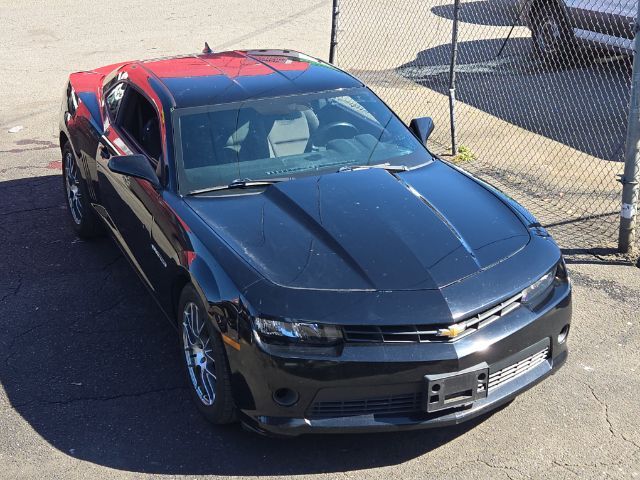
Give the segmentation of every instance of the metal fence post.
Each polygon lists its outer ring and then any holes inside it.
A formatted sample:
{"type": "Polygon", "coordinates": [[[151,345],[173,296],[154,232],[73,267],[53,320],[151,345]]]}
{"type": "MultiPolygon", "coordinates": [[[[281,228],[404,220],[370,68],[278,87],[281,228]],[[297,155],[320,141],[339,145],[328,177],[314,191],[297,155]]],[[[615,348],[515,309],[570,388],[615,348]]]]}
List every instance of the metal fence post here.
{"type": "Polygon", "coordinates": [[[338,26],[339,8],[339,0],[333,0],[332,9],[331,39],[330,42],[329,63],[333,64],[335,60],[336,47],[338,42],[337,39],[338,26]]]}
{"type": "Polygon", "coordinates": [[[457,60],[458,40],[458,23],[460,0],[455,0],[454,4],[452,34],[452,41],[450,65],[449,86],[449,99],[450,119],[452,155],[457,155],[457,138],[456,129],[455,106],[455,84],[456,80],[455,73],[455,69],[457,60]]]}
{"type": "Polygon", "coordinates": [[[618,247],[621,253],[630,253],[634,248],[636,216],[638,203],[638,174],[640,167],[640,44],[638,40],[638,36],[640,13],[640,1],[638,7],[635,26],[634,55],[632,71],[631,94],[625,149],[625,164],[624,171],[621,181],[623,186],[618,247]]]}

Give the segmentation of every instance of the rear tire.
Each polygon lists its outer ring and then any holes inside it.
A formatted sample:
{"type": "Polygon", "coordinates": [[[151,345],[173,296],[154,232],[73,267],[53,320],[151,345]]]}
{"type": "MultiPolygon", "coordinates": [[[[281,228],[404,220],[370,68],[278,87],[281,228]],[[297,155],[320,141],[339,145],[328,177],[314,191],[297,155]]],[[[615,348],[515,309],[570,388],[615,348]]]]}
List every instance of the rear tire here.
{"type": "Polygon", "coordinates": [[[236,410],[233,400],[231,389],[231,375],[224,344],[220,335],[194,287],[189,283],[184,288],[181,294],[178,307],[178,321],[180,336],[180,344],[183,354],[183,361],[191,395],[197,407],[207,420],[214,424],[227,424],[236,421],[236,410]]]}
{"type": "Polygon", "coordinates": [[[532,22],[532,38],[535,50],[539,57],[551,66],[560,66],[569,62],[576,53],[576,44],[573,33],[564,16],[557,6],[546,4],[542,4],[533,15],[532,22]]]}
{"type": "Polygon", "coordinates": [[[62,148],[62,171],[63,185],[67,207],[74,229],[78,237],[85,239],[93,238],[104,234],[104,228],[100,220],[92,207],[85,181],[82,176],[77,160],[69,142],[66,142],[62,148]]]}

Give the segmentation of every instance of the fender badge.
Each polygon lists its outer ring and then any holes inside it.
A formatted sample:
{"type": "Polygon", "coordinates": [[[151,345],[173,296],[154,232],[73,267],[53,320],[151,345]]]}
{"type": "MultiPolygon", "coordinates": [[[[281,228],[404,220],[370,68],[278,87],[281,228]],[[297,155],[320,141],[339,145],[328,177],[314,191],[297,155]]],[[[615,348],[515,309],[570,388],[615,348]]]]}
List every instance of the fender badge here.
{"type": "Polygon", "coordinates": [[[163,257],[157,249],[154,244],[151,244],[151,248],[160,261],[164,268],[165,267],[166,268],[167,267],[167,263],[163,257]]]}

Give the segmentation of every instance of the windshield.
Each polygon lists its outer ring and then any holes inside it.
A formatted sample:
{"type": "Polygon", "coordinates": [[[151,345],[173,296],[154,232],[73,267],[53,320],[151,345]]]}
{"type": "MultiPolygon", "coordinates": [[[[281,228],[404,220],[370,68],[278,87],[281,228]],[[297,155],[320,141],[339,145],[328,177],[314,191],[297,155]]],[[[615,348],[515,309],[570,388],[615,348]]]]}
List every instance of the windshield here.
{"type": "Polygon", "coordinates": [[[177,158],[180,192],[185,193],[229,184],[237,180],[282,180],[298,176],[336,171],[343,167],[385,165],[402,165],[411,168],[431,161],[431,156],[400,120],[374,95],[365,88],[246,101],[238,103],[176,110],[177,158]]]}

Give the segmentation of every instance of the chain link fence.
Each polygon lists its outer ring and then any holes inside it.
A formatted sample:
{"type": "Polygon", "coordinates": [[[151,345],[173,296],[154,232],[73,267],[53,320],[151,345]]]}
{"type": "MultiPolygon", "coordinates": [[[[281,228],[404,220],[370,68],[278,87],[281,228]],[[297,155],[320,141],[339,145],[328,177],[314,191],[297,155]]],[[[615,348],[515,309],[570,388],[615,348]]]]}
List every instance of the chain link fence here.
{"type": "Polygon", "coordinates": [[[532,0],[462,0],[457,8],[452,0],[340,0],[334,63],[361,78],[407,122],[413,117],[432,116],[437,127],[430,139],[430,149],[496,186],[529,208],[551,232],[564,249],[613,249],[617,247],[622,187],[617,177],[623,173],[626,130],[631,86],[633,29],[637,0],[580,0],[563,2],[532,0]],[[455,92],[456,151],[452,153],[452,142],[449,99],[454,17],[458,26],[455,92]]]}

